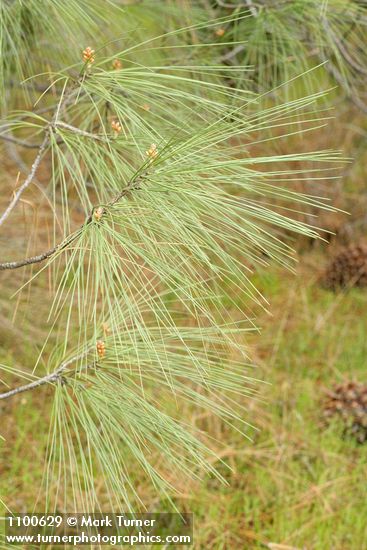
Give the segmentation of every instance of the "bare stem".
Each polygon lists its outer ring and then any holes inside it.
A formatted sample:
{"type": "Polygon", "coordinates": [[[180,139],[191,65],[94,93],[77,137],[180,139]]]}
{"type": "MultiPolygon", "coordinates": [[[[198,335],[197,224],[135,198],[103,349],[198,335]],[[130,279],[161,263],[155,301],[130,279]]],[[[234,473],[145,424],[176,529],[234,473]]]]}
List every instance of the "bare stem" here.
{"type": "Polygon", "coordinates": [[[41,144],[37,155],[33,163],[30,171],[27,177],[24,182],[14,194],[13,198],[4,212],[0,218],[0,227],[8,217],[18,202],[22,194],[26,188],[30,185],[33,180],[35,176],[42,159],[44,152],[48,145],[49,141],[49,132],[47,131],[45,136],[41,144]]]}
{"type": "Polygon", "coordinates": [[[56,126],[55,125],[59,122],[57,121],[61,108],[67,104],[74,92],[75,84],[74,84],[68,93],[63,96],[57,105],[56,109],[53,114],[51,122],[45,127],[45,133],[43,141],[39,146],[38,153],[33,163],[30,171],[23,184],[17,190],[8,206],[0,218],[0,227],[8,217],[20,199],[23,192],[27,189],[34,179],[42,159],[44,153],[50,142],[50,136],[51,128],[56,126]]]}
{"type": "Polygon", "coordinates": [[[80,135],[86,137],[100,141],[106,141],[106,140],[103,136],[85,131],[66,123],[61,121],[56,121],[53,127],[57,127],[64,128],[72,132],[80,135]]]}
{"type": "Polygon", "coordinates": [[[245,3],[250,11],[253,17],[257,17],[258,16],[258,12],[257,9],[253,3],[252,0],[245,0],[245,3]]]}
{"type": "Polygon", "coordinates": [[[335,65],[328,60],[322,55],[320,55],[321,60],[325,63],[325,68],[331,75],[344,91],[346,95],[354,105],[364,113],[367,114],[367,105],[359,96],[356,90],[347,88],[344,78],[335,65]]]}
{"type": "Polygon", "coordinates": [[[25,148],[36,149],[40,148],[40,144],[34,144],[27,141],[16,138],[12,136],[4,135],[0,135],[0,139],[1,139],[8,142],[16,144],[25,148]]]}
{"type": "Polygon", "coordinates": [[[50,383],[54,383],[60,381],[68,366],[80,359],[84,357],[88,352],[91,349],[89,348],[82,353],[81,353],[65,361],[54,371],[34,381],[29,383],[12,389],[7,392],[0,394],[0,399],[6,399],[13,396],[26,391],[31,390],[46,384],[50,383]]]}
{"type": "Polygon", "coordinates": [[[258,13],[257,9],[253,3],[252,0],[244,0],[243,2],[235,3],[226,2],[223,0],[216,0],[217,4],[221,7],[225,8],[234,9],[238,8],[247,7],[250,11],[252,15],[252,16],[257,17],[258,13]]]}
{"type": "Polygon", "coordinates": [[[57,252],[62,250],[68,246],[72,242],[76,239],[80,232],[77,231],[71,235],[65,240],[46,251],[40,254],[17,261],[12,261],[8,262],[0,263],[0,270],[7,270],[16,269],[28,265],[39,263],[54,255],[57,252]]]}

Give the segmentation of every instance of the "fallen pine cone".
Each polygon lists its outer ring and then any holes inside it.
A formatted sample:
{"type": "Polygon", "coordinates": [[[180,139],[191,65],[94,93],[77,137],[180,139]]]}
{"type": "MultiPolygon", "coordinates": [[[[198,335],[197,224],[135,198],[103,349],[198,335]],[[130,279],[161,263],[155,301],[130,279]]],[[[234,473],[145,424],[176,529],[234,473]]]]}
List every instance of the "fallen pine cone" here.
{"type": "Polygon", "coordinates": [[[351,381],[335,386],[333,390],[329,391],[325,402],[323,414],[327,424],[334,418],[340,418],[344,426],[344,434],[354,437],[358,443],[363,443],[367,441],[367,384],[351,381]]]}
{"type": "Polygon", "coordinates": [[[329,264],[326,269],[322,279],[323,285],[327,288],[334,290],[356,286],[360,287],[367,286],[367,244],[357,244],[348,246],[340,250],[340,251],[329,264]]]}

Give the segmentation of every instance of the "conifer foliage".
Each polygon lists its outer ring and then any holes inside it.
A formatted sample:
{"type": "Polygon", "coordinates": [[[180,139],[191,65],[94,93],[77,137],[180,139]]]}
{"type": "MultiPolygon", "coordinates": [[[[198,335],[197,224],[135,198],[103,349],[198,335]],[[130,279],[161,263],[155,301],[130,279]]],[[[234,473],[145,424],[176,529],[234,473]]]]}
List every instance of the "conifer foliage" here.
{"type": "Polygon", "coordinates": [[[9,202],[0,215],[0,232],[5,235],[24,197],[32,190],[49,214],[50,226],[39,228],[40,239],[31,255],[25,246],[8,247],[0,268],[3,272],[24,270],[18,293],[29,291],[31,312],[34,285],[47,286],[49,332],[29,366],[0,365],[6,382],[0,397],[5,402],[25,392],[40,392],[50,403],[50,426],[44,477],[47,510],[61,505],[92,511],[100,505],[96,479],[103,477],[109,505],[132,510],[145,504],[130,477],[139,467],[157,490],[171,499],[173,492],[170,469],[192,477],[219,475],[214,466],[220,443],[191,426],[187,405],[215,416],[247,435],[250,429],[245,403],[256,393],[257,381],[246,354],[245,334],[254,327],[232,297],[241,294],[243,304],[263,300],[251,282],[251,271],[272,261],[289,264],[293,254],[281,235],[284,230],[315,237],[318,230],[292,217],[292,209],[321,204],[318,198],[296,193],[293,182],[302,177],[303,167],[317,178],[333,177],[340,155],[330,151],[274,154],[268,144],[287,135],[319,127],[324,116],[315,109],[323,91],[281,102],[247,89],[243,82],[243,65],[220,63],[216,44],[196,41],[197,36],[249,19],[248,10],[206,22],[203,17],[179,29],[179,9],[167,2],[168,19],[156,3],[126,8],[103,2],[13,0],[1,3],[2,100],[1,142],[27,154],[28,167],[12,191],[3,188],[9,202]],[[108,43],[102,30],[109,23],[108,43]],[[50,243],[44,248],[45,232],[50,243]]]}

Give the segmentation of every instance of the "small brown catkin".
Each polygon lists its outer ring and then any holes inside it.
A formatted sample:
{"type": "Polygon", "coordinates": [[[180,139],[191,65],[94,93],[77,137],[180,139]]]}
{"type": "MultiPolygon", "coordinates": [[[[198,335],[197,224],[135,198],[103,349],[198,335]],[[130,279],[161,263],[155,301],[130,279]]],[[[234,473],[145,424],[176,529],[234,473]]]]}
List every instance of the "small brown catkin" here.
{"type": "Polygon", "coordinates": [[[97,221],[100,221],[104,213],[104,208],[100,206],[96,208],[95,209],[93,215],[94,215],[94,219],[97,221]]]}
{"type": "Polygon", "coordinates": [[[123,65],[120,59],[117,58],[113,60],[112,65],[113,69],[118,70],[122,69],[123,65]]]}
{"type": "Polygon", "coordinates": [[[98,356],[101,360],[105,355],[106,349],[105,343],[102,340],[98,340],[96,344],[96,348],[98,356]]]}
{"type": "Polygon", "coordinates": [[[147,156],[152,160],[158,155],[157,145],[154,143],[152,143],[150,147],[146,152],[147,156]]]}
{"type": "Polygon", "coordinates": [[[83,61],[86,63],[94,63],[95,59],[95,50],[88,46],[83,50],[82,55],[83,61]]]}
{"type": "Polygon", "coordinates": [[[122,130],[122,127],[119,121],[115,119],[111,122],[111,126],[113,130],[116,135],[120,134],[122,130]]]}
{"type": "Polygon", "coordinates": [[[215,35],[218,37],[222,37],[225,33],[225,29],[223,28],[219,28],[215,30],[215,35]]]}

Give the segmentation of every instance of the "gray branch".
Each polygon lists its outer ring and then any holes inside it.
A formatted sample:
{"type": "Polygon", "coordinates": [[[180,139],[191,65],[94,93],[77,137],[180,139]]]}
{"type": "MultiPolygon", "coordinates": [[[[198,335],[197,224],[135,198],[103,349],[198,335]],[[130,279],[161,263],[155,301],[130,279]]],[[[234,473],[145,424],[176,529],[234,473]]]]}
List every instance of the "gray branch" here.
{"type": "Polygon", "coordinates": [[[44,153],[48,145],[49,141],[49,133],[47,132],[41,144],[37,155],[33,163],[30,171],[27,177],[24,182],[15,193],[13,197],[8,206],[0,218],[0,227],[8,217],[13,209],[16,205],[25,189],[31,184],[35,176],[41,162],[44,153]]]}
{"type": "Polygon", "coordinates": [[[335,65],[330,62],[322,55],[320,55],[320,59],[325,62],[325,68],[331,75],[344,91],[348,99],[359,109],[364,113],[367,114],[367,105],[359,96],[357,92],[353,89],[347,89],[344,78],[335,65]]]}
{"type": "Polygon", "coordinates": [[[51,383],[59,382],[66,370],[69,365],[82,358],[90,351],[90,347],[88,349],[81,353],[65,361],[54,371],[34,381],[24,385],[15,388],[4,393],[0,394],[0,399],[5,399],[26,391],[31,390],[43,385],[51,383]]]}
{"type": "Polygon", "coordinates": [[[1,139],[8,142],[16,144],[25,148],[36,149],[40,148],[40,144],[34,144],[27,141],[16,138],[12,136],[4,135],[5,134],[1,135],[0,134],[0,139],[1,139]]]}
{"type": "Polygon", "coordinates": [[[239,45],[234,48],[219,58],[221,62],[226,62],[231,60],[232,59],[238,54],[245,50],[245,45],[239,45]]]}
{"type": "Polygon", "coordinates": [[[55,253],[58,247],[56,246],[41,254],[24,259],[18,261],[14,261],[6,262],[0,264],[0,270],[10,270],[19,268],[24,266],[33,264],[41,262],[45,260],[51,256],[55,253]]]}
{"type": "Polygon", "coordinates": [[[230,9],[234,9],[238,8],[247,7],[253,16],[256,17],[258,16],[258,12],[256,7],[253,3],[252,0],[244,0],[243,2],[235,3],[226,2],[223,0],[216,0],[217,4],[221,7],[230,9]]]}
{"type": "Polygon", "coordinates": [[[81,129],[61,121],[57,121],[54,125],[55,128],[60,127],[60,128],[64,128],[70,131],[79,135],[100,141],[105,141],[107,140],[103,136],[82,130],[81,129]]]}
{"type": "Polygon", "coordinates": [[[30,171],[23,184],[19,187],[5,211],[0,218],[0,227],[8,217],[20,199],[23,192],[27,189],[34,179],[42,159],[44,153],[50,142],[50,136],[51,128],[56,126],[59,113],[62,107],[66,105],[74,93],[75,82],[68,93],[63,96],[57,105],[56,109],[53,114],[51,122],[46,126],[44,138],[39,147],[38,153],[33,163],[30,171]]]}

